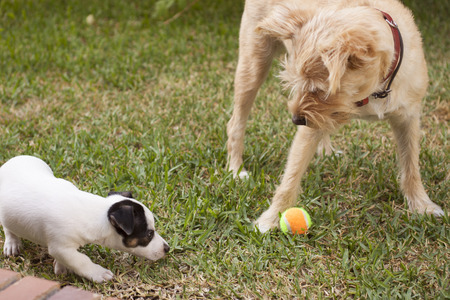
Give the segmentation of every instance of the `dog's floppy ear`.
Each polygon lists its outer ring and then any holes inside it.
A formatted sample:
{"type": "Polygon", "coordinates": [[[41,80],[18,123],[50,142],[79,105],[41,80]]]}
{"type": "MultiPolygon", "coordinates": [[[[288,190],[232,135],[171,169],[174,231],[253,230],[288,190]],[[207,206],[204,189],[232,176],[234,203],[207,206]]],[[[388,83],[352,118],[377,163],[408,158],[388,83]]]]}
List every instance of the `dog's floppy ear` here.
{"type": "Polygon", "coordinates": [[[115,195],[120,195],[127,198],[131,198],[134,199],[133,195],[132,197],[132,192],[129,191],[121,192],[114,191],[110,191],[108,194],[108,196],[115,195]]]}
{"type": "Polygon", "coordinates": [[[302,27],[309,17],[309,13],[296,7],[291,7],[287,5],[276,5],[270,15],[264,19],[260,22],[256,28],[256,31],[265,35],[279,39],[283,40],[292,39],[296,31],[302,27]]]}
{"type": "Polygon", "coordinates": [[[128,236],[132,234],[134,230],[135,221],[134,218],[134,210],[133,206],[124,204],[119,202],[110,207],[108,214],[108,218],[111,224],[117,229],[119,229],[126,233],[128,236]]]}
{"type": "Polygon", "coordinates": [[[363,68],[364,66],[373,62],[376,55],[374,47],[374,41],[371,34],[363,29],[359,28],[343,32],[338,36],[332,37],[322,40],[320,45],[318,47],[322,60],[329,73],[328,81],[329,85],[328,94],[334,94],[340,87],[341,79],[347,70],[355,70],[363,68]]]}

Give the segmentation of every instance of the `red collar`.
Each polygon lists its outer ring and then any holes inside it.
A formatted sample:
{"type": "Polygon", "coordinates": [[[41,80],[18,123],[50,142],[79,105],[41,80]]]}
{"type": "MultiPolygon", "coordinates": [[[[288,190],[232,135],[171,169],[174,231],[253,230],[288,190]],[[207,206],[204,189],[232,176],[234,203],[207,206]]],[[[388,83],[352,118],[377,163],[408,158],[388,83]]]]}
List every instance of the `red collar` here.
{"type": "MultiPolygon", "coordinates": [[[[382,13],[385,20],[389,25],[391,29],[393,35],[394,43],[395,54],[394,55],[394,59],[391,66],[389,74],[383,80],[386,84],[384,90],[379,92],[376,92],[371,95],[375,98],[386,98],[391,91],[390,87],[400,67],[402,61],[404,49],[403,44],[402,37],[399,30],[397,25],[390,15],[382,11],[379,11],[382,13]]],[[[357,107],[363,106],[369,103],[369,97],[366,98],[355,103],[357,107]]]]}

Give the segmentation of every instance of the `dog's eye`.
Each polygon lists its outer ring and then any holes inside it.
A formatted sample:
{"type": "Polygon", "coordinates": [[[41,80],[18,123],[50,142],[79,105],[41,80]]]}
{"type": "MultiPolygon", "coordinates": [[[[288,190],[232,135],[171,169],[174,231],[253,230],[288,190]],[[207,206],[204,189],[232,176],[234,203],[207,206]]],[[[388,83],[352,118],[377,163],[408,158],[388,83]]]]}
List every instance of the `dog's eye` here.
{"type": "Polygon", "coordinates": [[[153,239],[154,235],[154,230],[149,230],[147,234],[148,237],[151,241],[153,239]]]}
{"type": "Polygon", "coordinates": [[[326,93],[323,91],[318,89],[314,89],[314,91],[312,93],[313,97],[321,101],[325,101],[326,99],[326,93]]]}

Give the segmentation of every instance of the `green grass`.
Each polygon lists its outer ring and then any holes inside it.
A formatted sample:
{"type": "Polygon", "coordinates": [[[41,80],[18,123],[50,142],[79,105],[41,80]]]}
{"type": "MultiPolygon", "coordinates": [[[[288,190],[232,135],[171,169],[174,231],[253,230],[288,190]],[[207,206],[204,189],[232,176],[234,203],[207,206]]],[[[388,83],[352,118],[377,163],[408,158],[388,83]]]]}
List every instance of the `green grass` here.
{"type": "MultiPolygon", "coordinates": [[[[253,231],[252,222],[267,208],[282,173],[295,127],[290,123],[285,98],[275,77],[271,76],[260,93],[248,125],[244,162],[253,176],[247,181],[235,181],[226,170],[226,123],[231,116],[234,72],[237,60],[239,22],[243,7],[242,1],[201,1],[169,25],[152,18],[154,1],[93,1],[7,0],[0,2],[0,163],[19,154],[36,155],[48,162],[58,176],[74,182],[80,189],[105,196],[111,189],[132,191],[139,200],[148,205],[157,217],[157,229],[169,242],[172,249],[167,259],[152,263],[128,254],[96,246],[87,246],[82,249],[93,261],[111,269],[116,276],[110,283],[94,284],[74,275],[54,276],[51,258],[45,250],[27,241],[21,256],[1,259],[0,267],[81,287],[88,290],[127,299],[160,298],[373,298],[429,299],[449,297],[450,228],[448,214],[441,219],[411,215],[399,190],[392,134],[385,123],[354,122],[342,128],[333,138],[333,146],[344,151],[344,156],[315,158],[302,182],[303,191],[297,202],[308,209],[315,224],[307,236],[291,237],[276,231],[263,235],[253,231]],[[85,22],[90,13],[97,21],[91,26],[85,22]]],[[[425,186],[432,200],[448,210],[449,192],[449,107],[450,89],[448,60],[450,56],[448,12],[450,8],[448,1],[404,1],[412,8],[423,35],[430,76],[429,93],[424,102],[421,172],[425,186]]]]}

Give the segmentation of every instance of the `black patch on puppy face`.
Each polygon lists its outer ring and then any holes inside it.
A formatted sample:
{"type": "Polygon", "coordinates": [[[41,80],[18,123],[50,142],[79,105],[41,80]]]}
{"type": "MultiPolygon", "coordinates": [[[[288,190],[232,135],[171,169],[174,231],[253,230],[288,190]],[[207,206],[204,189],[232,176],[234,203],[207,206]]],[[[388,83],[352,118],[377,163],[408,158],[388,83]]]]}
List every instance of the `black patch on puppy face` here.
{"type": "Polygon", "coordinates": [[[126,247],[133,248],[139,246],[147,246],[153,238],[154,234],[154,230],[148,228],[147,220],[146,220],[144,208],[139,204],[130,200],[122,200],[112,205],[108,211],[108,219],[118,234],[123,237],[123,243],[126,247]]]}

